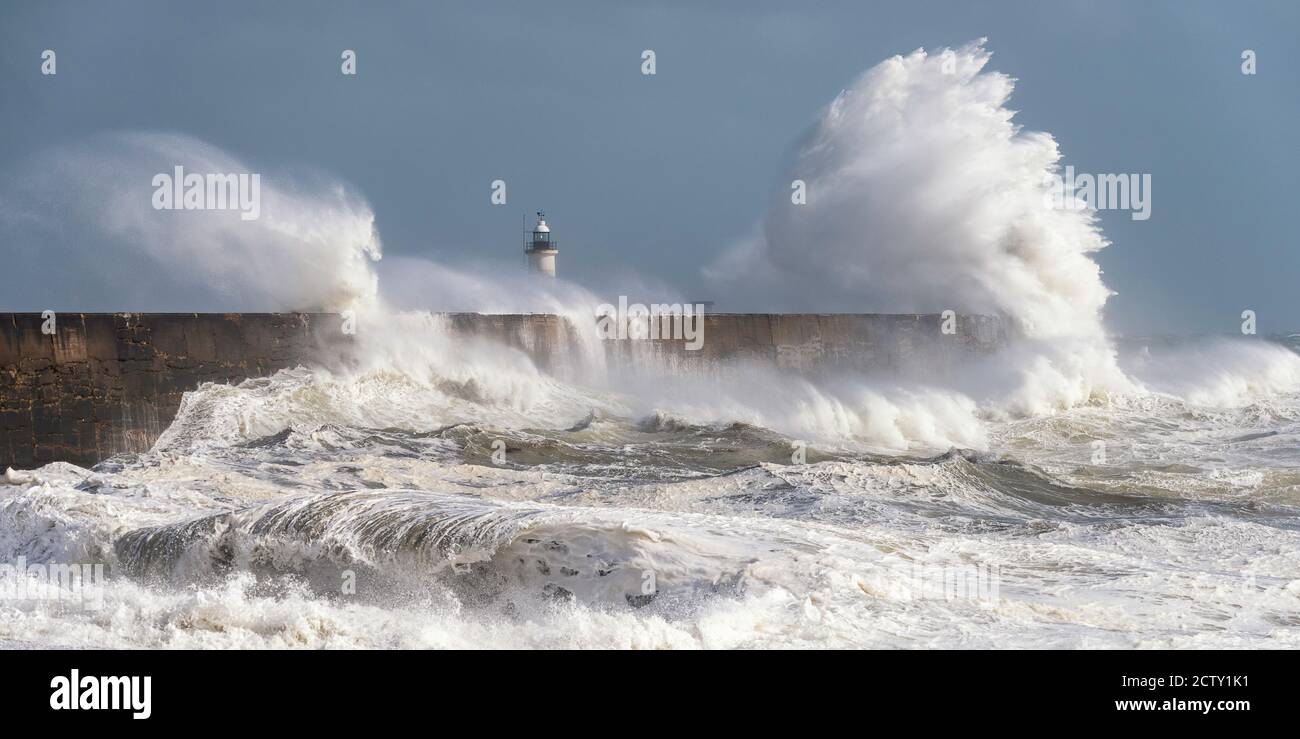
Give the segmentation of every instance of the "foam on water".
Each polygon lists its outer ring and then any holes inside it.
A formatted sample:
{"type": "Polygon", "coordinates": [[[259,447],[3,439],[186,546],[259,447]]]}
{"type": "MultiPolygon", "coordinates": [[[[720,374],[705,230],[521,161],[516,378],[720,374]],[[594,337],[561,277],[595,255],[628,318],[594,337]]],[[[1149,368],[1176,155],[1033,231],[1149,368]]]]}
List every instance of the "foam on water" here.
{"type": "MultiPolygon", "coordinates": [[[[495,466],[457,462],[458,444],[413,434],[376,445],[374,435],[322,428],[201,454],[151,455],[123,468],[90,473],[63,465],[12,479],[0,510],[6,556],[49,561],[108,561],[114,573],[101,610],[86,610],[29,602],[6,602],[0,640],[49,645],[238,646],[601,646],[678,647],[789,646],[1295,646],[1300,564],[1294,501],[1267,503],[1267,483],[1257,479],[1246,501],[1179,483],[1166,462],[1108,472],[1137,482],[1144,470],[1165,475],[1144,481],[1140,492],[1116,479],[1094,486],[1085,470],[1059,476],[994,454],[949,454],[929,459],[849,456],[797,466],[771,461],[733,471],[658,478],[643,464],[638,478],[598,474],[586,461],[605,451],[589,437],[574,442],[577,458],[553,453],[546,464],[495,466]],[[968,577],[976,569],[997,579],[995,591],[956,596],[945,591],[942,577],[968,577]],[[339,590],[345,569],[356,576],[356,595],[339,590]]],[[[607,420],[620,428],[614,449],[639,435],[681,435],[689,449],[700,430],[682,426],[670,432],[607,420]]],[[[543,441],[501,430],[511,447],[543,441]]],[[[1202,433],[1227,431],[1208,421],[1202,433]]]]}
{"type": "MultiPolygon", "coordinates": [[[[804,209],[773,204],[758,235],[714,270],[720,289],[738,280],[797,309],[993,312],[1014,323],[1017,342],[945,379],[916,366],[894,376],[796,375],[740,363],[693,374],[649,364],[630,374],[607,367],[593,328],[594,298],[582,288],[406,259],[382,271],[371,209],[341,183],[299,188],[289,176],[270,182],[261,226],[235,230],[222,217],[145,219],[105,171],[166,171],[173,163],[228,172],[248,167],[190,138],[136,134],[38,157],[33,192],[58,193],[80,228],[108,235],[123,251],[104,258],[129,270],[179,274],[174,293],[247,308],[349,308],[358,312],[357,352],[341,361],[187,392],[176,419],[147,454],[117,456],[88,471],[61,463],[0,478],[0,561],[107,563],[112,575],[95,610],[43,600],[0,598],[0,644],[40,646],[250,647],[741,647],[808,646],[1099,647],[1300,646],[1300,356],[1263,340],[1198,340],[1115,349],[1101,325],[1107,292],[1091,255],[1106,244],[1088,212],[1044,208],[1043,181],[1060,158],[1054,140],[1012,124],[1010,77],[986,69],[990,58],[980,42],[955,51],[917,52],[875,66],[832,104],[807,140],[796,169],[812,193],[804,209]],[[523,352],[447,332],[437,309],[547,311],[565,316],[577,337],[569,366],[543,373],[523,352]],[[109,214],[84,206],[98,198],[117,203],[109,214]]],[[[3,191],[0,227],[28,234],[58,225],[19,190],[3,191]]]]}

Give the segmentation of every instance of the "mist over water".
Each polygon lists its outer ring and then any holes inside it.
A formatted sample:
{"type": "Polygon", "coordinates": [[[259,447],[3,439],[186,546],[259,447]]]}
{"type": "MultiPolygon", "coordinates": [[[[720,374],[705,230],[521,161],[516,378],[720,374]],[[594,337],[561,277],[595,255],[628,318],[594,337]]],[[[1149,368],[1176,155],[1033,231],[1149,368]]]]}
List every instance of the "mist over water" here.
{"type": "Polygon", "coordinates": [[[756,237],[710,266],[711,278],[736,301],[759,292],[789,311],[989,313],[1005,317],[1019,337],[1007,348],[946,377],[914,367],[893,375],[796,375],[740,362],[683,372],[640,360],[629,370],[607,365],[593,310],[612,296],[491,267],[384,258],[370,205],[347,186],[324,175],[266,174],[261,218],[250,226],[238,214],[147,211],[149,177],[181,163],[192,171],[249,171],[236,159],[189,137],[131,133],[37,157],[25,188],[5,187],[0,226],[16,235],[28,277],[73,262],[59,307],[213,309],[356,310],[358,351],[348,361],[193,391],[149,453],[114,457],[89,471],[64,464],[8,473],[0,484],[0,560],[107,562],[114,574],[100,611],[0,599],[0,642],[27,645],[234,647],[740,647],[807,646],[1000,647],[1299,646],[1300,565],[1300,357],[1283,346],[1239,337],[1116,346],[1102,328],[1107,291],[1092,255],[1107,244],[1089,212],[1046,207],[1043,190],[1060,157],[1051,135],[1021,131],[1011,120],[1012,78],[992,70],[983,43],[886,59],[837,97],[807,137],[789,177],[807,181],[808,204],[797,207],[778,191],[756,237]],[[436,311],[549,312],[566,317],[577,338],[566,366],[544,372],[519,350],[452,333],[436,311]],[[82,293],[78,275],[125,276],[158,273],[162,288],[82,293]],[[87,231],[113,235],[117,252],[83,256],[66,247],[87,231]]]}
{"type": "Polygon", "coordinates": [[[6,295],[38,295],[39,305],[0,305],[4,310],[227,312],[231,311],[341,310],[374,302],[379,284],[370,263],[381,258],[381,246],[370,205],[345,183],[321,172],[266,172],[196,138],[171,133],[114,132],[32,155],[0,188],[0,236],[8,246],[9,280],[25,286],[6,295]],[[172,174],[177,165],[194,174],[261,174],[260,211],[256,220],[245,220],[238,209],[158,210],[153,207],[155,175],[172,174]]]}
{"type": "Polygon", "coordinates": [[[1014,357],[1002,357],[983,388],[966,388],[977,393],[998,393],[998,403],[1020,413],[1044,413],[1087,401],[1094,393],[1132,389],[1117,368],[1102,323],[1102,310],[1109,295],[1092,255],[1107,246],[1091,210],[1048,206],[1048,178],[1059,170],[1060,152],[1050,133],[1023,131],[1007,106],[1015,85],[1011,76],[987,69],[992,55],[980,40],[956,50],[917,51],[880,62],[837,96],[806,136],[787,180],[806,184],[806,204],[793,203],[790,191],[778,192],[756,237],[731,249],[706,271],[720,287],[764,296],[763,302],[788,310],[858,312],[982,313],[1006,317],[1024,337],[1014,357]]]}

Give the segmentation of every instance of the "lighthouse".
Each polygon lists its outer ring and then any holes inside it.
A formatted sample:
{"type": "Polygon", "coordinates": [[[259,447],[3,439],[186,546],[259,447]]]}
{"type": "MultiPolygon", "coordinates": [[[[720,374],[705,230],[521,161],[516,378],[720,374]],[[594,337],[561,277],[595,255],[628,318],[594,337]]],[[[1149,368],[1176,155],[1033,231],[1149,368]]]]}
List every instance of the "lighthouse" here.
{"type": "Polygon", "coordinates": [[[545,220],[545,212],[537,211],[537,221],[531,233],[525,233],[525,250],[531,270],[555,278],[555,265],[558,252],[558,245],[551,237],[550,229],[545,220]]]}

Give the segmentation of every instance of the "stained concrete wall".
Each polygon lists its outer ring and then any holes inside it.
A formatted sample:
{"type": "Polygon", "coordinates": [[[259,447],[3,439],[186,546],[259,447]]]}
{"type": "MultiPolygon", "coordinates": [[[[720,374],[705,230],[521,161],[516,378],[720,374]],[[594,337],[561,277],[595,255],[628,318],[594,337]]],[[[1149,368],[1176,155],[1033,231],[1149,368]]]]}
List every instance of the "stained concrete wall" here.
{"type": "Polygon", "coordinates": [[[29,467],[59,460],[88,465],[119,452],[145,451],[173,419],[183,393],[205,382],[235,382],[309,361],[316,344],[312,331],[312,314],[56,314],[53,335],[44,334],[41,314],[0,314],[0,466],[29,467]]]}
{"type": "MultiPolygon", "coordinates": [[[[935,374],[954,371],[973,355],[989,353],[1007,341],[1005,322],[993,316],[956,316],[952,333],[944,333],[942,316],[935,314],[711,314],[703,317],[703,341],[698,350],[690,351],[685,340],[606,341],[605,354],[610,366],[664,369],[689,373],[746,361],[787,371],[809,374],[840,372],[870,373],[923,370],[935,374]]],[[[658,337],[679,329],[662,327],[646,330],[658,337]]]]}
{"type": "MultiPolygon", "coordinates": [[[[0,467],[28,468],[63,459],[86,467],[117,453],[146,451],[172,421],[184,393],[206,382],[231,383],[301,364],[331,364],[347,357],[353,338],[342,331],[340,315],[317,313],[253,314],[56,314],[53,334],[43,333],[40,313],[0,313],[0,467]]],[[[721,314],[704,316],[704,343],[699,351],[687,351],[682,339],[595,342],[557,315],[448,314],[446,318],[451,331],[485,338],[524,350],[542,369],[561,371],[583,352],[598,351],[610,369],[635,367],[694,373],[745,359],[793,372],[897,370],[918,359],[930,368],[954,368],[971,355],[990,352],[1006,340],[1000,320],[981,316],[958,316],[955,334],[942,334],[938,315],[810,315],[721,314]]]]}

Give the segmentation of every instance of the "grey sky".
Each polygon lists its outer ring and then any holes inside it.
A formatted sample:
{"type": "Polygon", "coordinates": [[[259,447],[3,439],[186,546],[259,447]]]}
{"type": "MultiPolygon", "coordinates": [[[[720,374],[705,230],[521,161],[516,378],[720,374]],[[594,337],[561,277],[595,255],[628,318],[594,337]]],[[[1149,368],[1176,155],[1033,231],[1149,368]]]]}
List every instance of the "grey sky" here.
{"type": "MultiPolygon", "coordinates": [[[[635,3],[220,3],[197,7],[168,3],[4,3],[0,11],[0,171],[9,172],[28,153],[116,129],[187,133],[259,165],[319,167],[351,183],[373,204],[386,255],[419,255],[453,263],[471,258],[518,259],[520,213],[546,208],[562,246],[560,271],[591,288],[621,273],[647,274],[706,298],[699,268],[754,229],[780,182],[796,141],[829,101],[864,70],[891,55],[922,47],[955,46],[986,35],[994,68],[1020,80],[1012,102],[1023,127],[1051,132],[1079,172],[1152,172],[1152,219],[1135,223],[1122,211],[1101,214],[1111,247],[1099,256],[1107,284],[1119,293],[1107,307],[1108,324],[1120,331],[1232,331],[1243,308],[1256,310],[1263,333],[1300,328],[1300,266],[1295,227],[1300,111],[1300,3],[1276,2],[933,3],[635,3]],[[490,206],[489,183],[499,177],[509,184],[509,207],[490,206]],[[339,53],[347,47],[359,54],[356,78],[339,74],[339,53]],[[58,52],[57,78],[39,75],[40,53],[48,47],[58,52]],[[1242,49],[1258,53],[1258,75],[1240,74],[1242,49]],[[640,75],[640,53],[657,51],[657,76],[640,75]]],[[[40,307],[39,284],[6,284],[7,303],[40,307]]]]}

